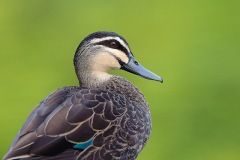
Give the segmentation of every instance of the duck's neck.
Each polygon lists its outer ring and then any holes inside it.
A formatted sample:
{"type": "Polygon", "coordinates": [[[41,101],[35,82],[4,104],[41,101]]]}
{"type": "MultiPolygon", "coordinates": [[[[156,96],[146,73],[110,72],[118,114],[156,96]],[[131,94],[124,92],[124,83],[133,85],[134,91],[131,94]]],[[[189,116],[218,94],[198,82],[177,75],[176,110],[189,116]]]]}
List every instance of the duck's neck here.
{"type": "Polygon", "coordinates": [[[110,80],[112,76],[112,75],[109,74],[105,72],[93,71],[95,72],[87,73],[85,74],[87,75],[81,74],[81,77],[79,77],[80,85],[81,87],[94,88],[99,88],[99,86],[102,86],[105,82],[110,80]]]}
{"type": "MultiPolygon", "coordinates": [[[[136,87],[131,83],[127,80],[121,77],[117,76],[110,75],[108,78],[109,79],[101,79],[104,81],[99,81],[95,83],[91,86],[88,87],[93,88],[95,88],[108,91],[115,92],[123,95],[127,98],[128,98],[132,101],[133,101],[146,104],[146,101],[143,95],[139,90],[137,87],[136,87]]],[[[106,78],[105,76],[104,78],[106,78]]]]}

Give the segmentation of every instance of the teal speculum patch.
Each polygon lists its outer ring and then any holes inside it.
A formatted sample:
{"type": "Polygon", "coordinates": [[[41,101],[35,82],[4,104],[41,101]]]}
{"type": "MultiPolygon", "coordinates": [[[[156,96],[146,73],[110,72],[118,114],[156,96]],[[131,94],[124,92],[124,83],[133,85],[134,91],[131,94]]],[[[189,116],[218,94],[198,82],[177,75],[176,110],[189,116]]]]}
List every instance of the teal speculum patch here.
{"type": "Polygon", "coordinates": [[[81,149],[84,150],[85,149],[92,144],[93,140],[91,138],[89,141],[81,143],[79,143],[73,146],[73,148],[77,149],[81,149]]]}

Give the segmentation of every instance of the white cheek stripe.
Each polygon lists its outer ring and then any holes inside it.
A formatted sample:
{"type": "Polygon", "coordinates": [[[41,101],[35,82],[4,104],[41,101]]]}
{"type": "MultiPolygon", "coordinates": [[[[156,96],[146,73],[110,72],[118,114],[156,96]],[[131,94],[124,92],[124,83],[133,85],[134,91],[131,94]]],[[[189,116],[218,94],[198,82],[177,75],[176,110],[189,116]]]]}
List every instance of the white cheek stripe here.
{"type": "Polygon", "coordinates": [[[109,53],[110,53],[117,57],[122,61],[127,64],[129,61],[129,59],[126,54],[121,51],[115,49],[109,48],[104,49],[109,53]]]}
{"type": "Polygon", "coordinates": [[[102,38],[97,38],[90,41],[90,43],[96,43],[107,40],[114,39],[118,41],[121,45],[125,47],[128,51],[130,54],[130,49],[129,48],[123,40],[118,37],[106,37],[102,38]]]}

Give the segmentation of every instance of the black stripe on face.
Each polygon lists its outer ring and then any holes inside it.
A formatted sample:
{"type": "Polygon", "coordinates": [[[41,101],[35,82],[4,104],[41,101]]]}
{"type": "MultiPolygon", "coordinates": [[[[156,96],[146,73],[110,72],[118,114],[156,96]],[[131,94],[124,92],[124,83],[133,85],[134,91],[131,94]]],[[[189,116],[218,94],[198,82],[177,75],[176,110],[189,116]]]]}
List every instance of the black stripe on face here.
{"type": "Polygon", "coordinates": [[[96,43],[98,45],[102,45],[113,49],[117,49],[121,51],[127,55],[128,58],[129,56],[129,52],[128,51],[121,43],[114,39],[109,39],[111,40],[106,40],[96,43]]]}

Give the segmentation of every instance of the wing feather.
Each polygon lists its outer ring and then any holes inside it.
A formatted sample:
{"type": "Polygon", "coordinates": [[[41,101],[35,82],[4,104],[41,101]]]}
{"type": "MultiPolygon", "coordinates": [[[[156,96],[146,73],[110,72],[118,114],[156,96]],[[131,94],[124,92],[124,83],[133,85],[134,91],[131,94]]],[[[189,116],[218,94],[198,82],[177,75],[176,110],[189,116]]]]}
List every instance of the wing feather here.
{"type": "MultiPolygon", "coordinates": [[[[86,89],[78,87],[65,87],[57,90],[51,94],[36,107],[30,115],[16,137],[7,154],[4,159],[11,159],[11,157],[20,157],[24,155],[28,155],[35,159],[42,156],[48,159],[52,156],[58,157],[65,156],[62,154],[78,143],[86,142],[97,137],[98,135],[103,134],[103,131],[110,130],[104,134],[110,135],[116,127],[109,127],[114,124],[113,122],[125,112],[126,108],[122,105],[114,106],[121,99],[108,92],[95,89],[86,89]]],[[[95,156],[100,154],[96,149],[97,146],[91,146],[87,149],[94,151],[95,156]]],[[[99,138],[98,137],[96,141],[92,143],[100,145],[99,138]]],[[[123,98],[121,103],[126,105],[126,99],[123,98]]],[[[69,154],[66,158],[71,157],[69,154]]]]}

